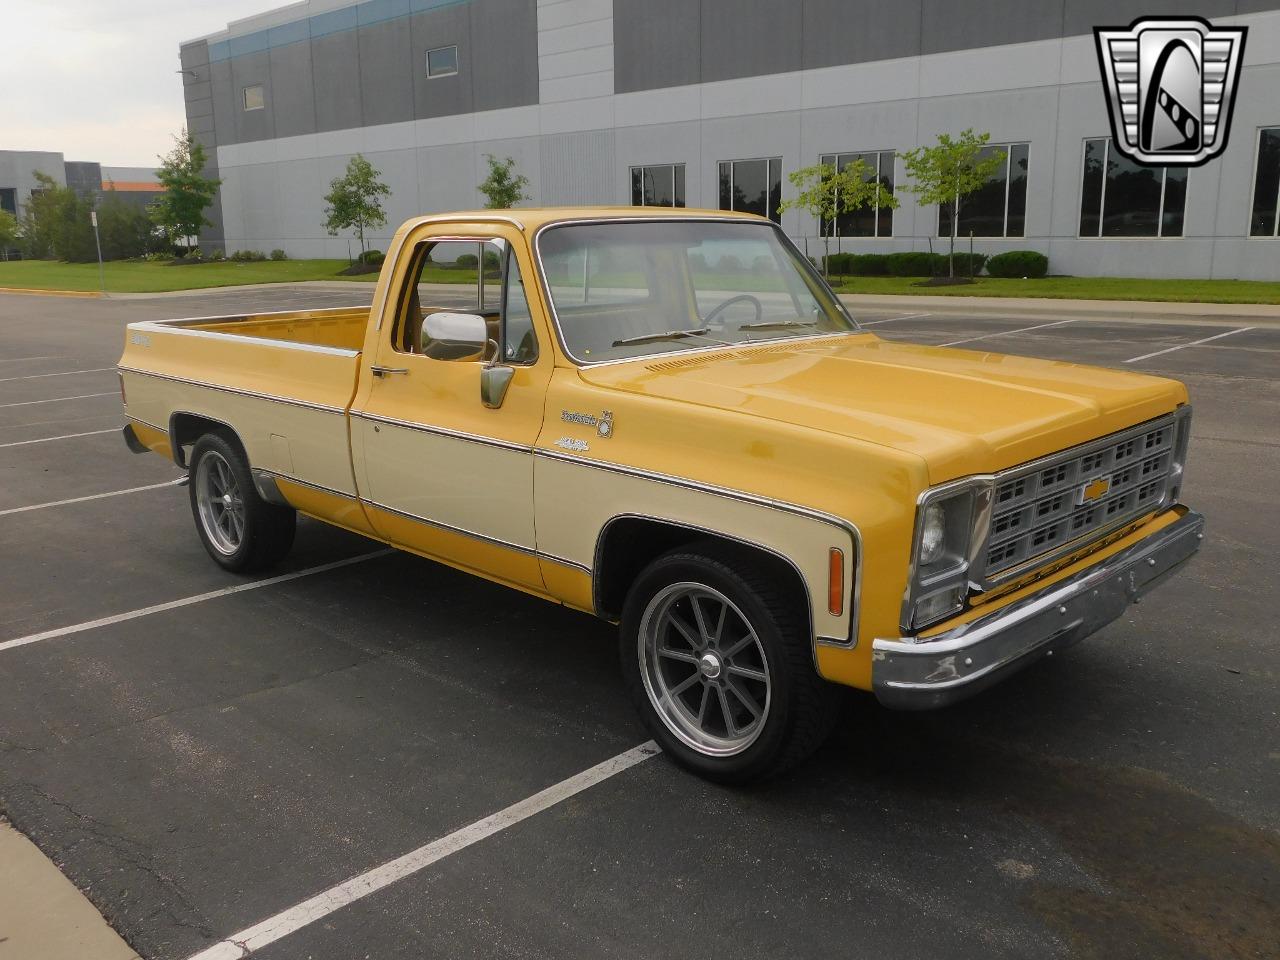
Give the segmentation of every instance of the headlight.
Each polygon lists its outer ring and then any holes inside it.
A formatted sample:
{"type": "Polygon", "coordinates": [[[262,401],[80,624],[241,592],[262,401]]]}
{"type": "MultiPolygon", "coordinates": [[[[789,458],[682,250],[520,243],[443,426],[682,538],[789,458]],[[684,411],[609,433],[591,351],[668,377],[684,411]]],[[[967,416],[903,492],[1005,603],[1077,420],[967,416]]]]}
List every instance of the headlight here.
{"type": "Polygon", "coordinates": [[[913,548],[911,572],[903,609],[902,625],[905,630],[917,630],[962,610],[968,593],[968,573],[979,536],[978,528],[989,507],[991,486],[989,481],[975,478],[930,490],[920,499],[913,548]]]}
{"type": "Polygon", "coordinates": [[[931,503],[924,510],[922,524],[919,563],[926,566],[934,564],[943,557],[945,545],[945,527],[946,515],[943,505],[939,503],[931,503]]]}

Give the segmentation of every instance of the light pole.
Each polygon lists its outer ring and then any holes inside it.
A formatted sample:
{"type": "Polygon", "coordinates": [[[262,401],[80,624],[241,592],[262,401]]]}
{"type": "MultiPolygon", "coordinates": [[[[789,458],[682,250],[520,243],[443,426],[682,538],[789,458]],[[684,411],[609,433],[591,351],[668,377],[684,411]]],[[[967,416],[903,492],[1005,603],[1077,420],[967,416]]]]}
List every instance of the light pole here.
{"type": "Polygon", "coordinates": [[[98,225],[98,220],[96,210],[90,210],[91,223],[94,231],[100,278],[100,288],[105,297],[105,277],[98,225]]]}

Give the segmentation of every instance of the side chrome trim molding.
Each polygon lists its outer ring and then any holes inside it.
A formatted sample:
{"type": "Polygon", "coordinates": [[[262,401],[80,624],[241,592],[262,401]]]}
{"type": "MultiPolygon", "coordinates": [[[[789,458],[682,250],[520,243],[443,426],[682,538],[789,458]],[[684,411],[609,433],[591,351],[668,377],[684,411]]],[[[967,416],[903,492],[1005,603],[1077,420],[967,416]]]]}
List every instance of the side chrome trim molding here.
{"type": "Polygon", "coordinates": [[[131,367],[119,366],[118,370],[123,373],[129,373],[213,390],[256,399],[271,401],[333,414],[346,414],[346,408],[338,406],[323,404],[238,388],[215,384],[131,367]]]}
{"type": "Polygon", "coordinates": [[[225,322],[230,323],[268,318],[268,314],[236,316],[217,318],[196,318],[179,321],[141,321],[129,324],[130,331],[159,333],[187,337],[216,339],[220,341],[254,344],[276,349],[286,349],[300,352],[324,354],[352,358],[357,357],[361,351],[344,348],[259,337],[254,337],[241,334],[188,329],[183,325],[201,322],[225,322]]]}
{"type": "Polygon", "coordinates": [[[372,507],[400,517],[493,545],[531,556],[538,556],[536,548],[524,546],[427,518],[408,512],[368,498],[361,498],[362,502],[372,507]]]}
{"type": "Polygon", "coordinates": [[[511,450],[517,452],[527,454],[533,452],[533,447],[516,443],[436,426],[397,419],[369,413],[364,411],[351,411],[351,418],[398,427],[414,431],[511,450]]]}
{"type": "MultiPolygon", "coordinates": [[[[356,495],[323,485],[308,481],[283,473],[262,468],[250,468],[255,478],[255,485],[258,485],[258,476],[270,481],[271,486],[275,488],[275,492],[279,494],[278,487],[275,483],[278,479],[323,493],[353,501],[360,500],[356,495]]],[[[262,487],[259,485],[259,491],[265,499],[269,499],[266,494],[262,494],[262,487]]]]}
{"type": "Polygon", "coordinates": [[[538,447],[533,450],[533,456],[635,477],[699,491],[773,509],[777,509],[837,527],[849,534],[853,542],[855,555],[849,637],[842,641],[834,641],[830,638],[818,637],[815,642],[851,650],[857,645],[864,555],[861,533],[856,524],[832,514],[811,508],[750,493],[610,462],[586,459],[538,447]]]}

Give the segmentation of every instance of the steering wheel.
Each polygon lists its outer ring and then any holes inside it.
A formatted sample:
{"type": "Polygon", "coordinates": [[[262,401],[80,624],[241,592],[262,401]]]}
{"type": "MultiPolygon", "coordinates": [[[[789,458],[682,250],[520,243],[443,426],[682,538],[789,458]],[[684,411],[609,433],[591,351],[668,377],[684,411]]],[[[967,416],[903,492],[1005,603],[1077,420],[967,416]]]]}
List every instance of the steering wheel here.
{"type": "Polygon", "coordinates": [[[704,325],[709,325],[714,318],[734,303],[742,301],[750,301],[754,306],[756,315],[753,322],[761,322],[763,318],[763,306],[761,301],[756,297],[750,294],[743,293],[732,296],[714,307],[703,319],[704,325]]]}

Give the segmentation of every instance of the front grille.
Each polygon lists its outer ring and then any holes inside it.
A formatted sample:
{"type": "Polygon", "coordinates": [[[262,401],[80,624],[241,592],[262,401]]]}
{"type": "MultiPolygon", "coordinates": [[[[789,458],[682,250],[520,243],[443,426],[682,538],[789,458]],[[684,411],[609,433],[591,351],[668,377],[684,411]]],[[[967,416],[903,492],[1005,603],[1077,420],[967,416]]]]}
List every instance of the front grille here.
{"type": "Polygon", "coordinates": [[[985,579],[990,582],[1014,568],[1023,568],[1071,546],[1077,547],[1160,506],[1168,496],[1175,455],[1177,426],[1173,415],[999,474],[992,495],[992,517],[986,544],[985,579]]]}

